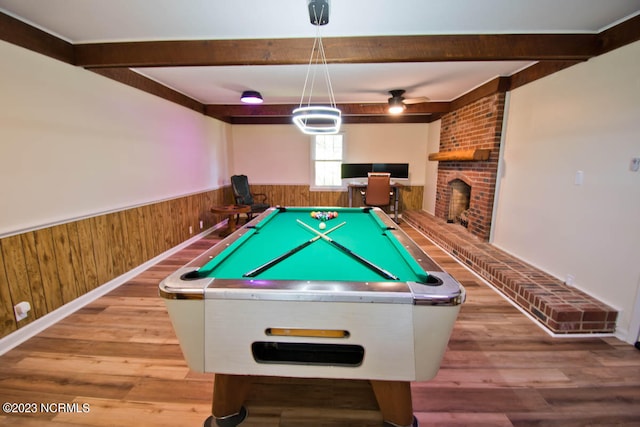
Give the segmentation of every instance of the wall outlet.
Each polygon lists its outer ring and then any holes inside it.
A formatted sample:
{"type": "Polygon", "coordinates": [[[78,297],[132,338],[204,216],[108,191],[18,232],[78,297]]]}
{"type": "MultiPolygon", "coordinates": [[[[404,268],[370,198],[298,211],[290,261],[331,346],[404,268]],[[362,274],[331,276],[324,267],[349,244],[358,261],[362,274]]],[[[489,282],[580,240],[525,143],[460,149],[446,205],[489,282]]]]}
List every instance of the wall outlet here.
{"type": "Polygon", "coordinates": [[[19,303],[14,306],[14,312],[16,320],[17,321],[24,319],[28,316],[28,313],[31,309],[30,303],[26,301],[24,301],[19,303]]]}
{"type": "Polygon", "coordinates": [[[640,170],[640,157],[635,157],[631,159],[630,166],[630,171],[635,172],[636,172],[640,170]]]}
{"type": "Polygon", "coordinates": [[[189,233],[190,235],[193,234],[193,227],[191,226],[189,226],[189,233]]]}
{"type": "Polygon", "coordinates": [[[203,228],[203,222],[201,219],[199,222],[199,226],[202,231],[203,228]]]}

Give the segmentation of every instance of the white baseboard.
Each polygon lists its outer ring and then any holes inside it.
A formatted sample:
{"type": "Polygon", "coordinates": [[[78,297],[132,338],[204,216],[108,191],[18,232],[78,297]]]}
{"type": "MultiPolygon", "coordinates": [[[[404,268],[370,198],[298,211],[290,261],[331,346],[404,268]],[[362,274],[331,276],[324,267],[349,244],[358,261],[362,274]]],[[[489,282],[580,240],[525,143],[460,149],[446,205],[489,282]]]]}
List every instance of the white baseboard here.
{"type": "Polygon", "coordinates": [[[135,277],[152,266],[186,247],[215,230],[226,225],[226,220],[215,226],[166,251],[150,260],[77,298],[47,314],[22,327],[8,335],[0,339],[0,355],[4,354],[27,340],[88,304],[92,302],[135,277]]]}

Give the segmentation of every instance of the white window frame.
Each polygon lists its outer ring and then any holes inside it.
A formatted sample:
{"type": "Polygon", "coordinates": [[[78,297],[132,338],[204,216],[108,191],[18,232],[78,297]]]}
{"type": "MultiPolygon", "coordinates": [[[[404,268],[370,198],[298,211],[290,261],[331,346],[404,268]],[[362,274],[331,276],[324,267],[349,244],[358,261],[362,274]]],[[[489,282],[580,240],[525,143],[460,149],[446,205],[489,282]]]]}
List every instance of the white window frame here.
{"type": "MultiPolygon", "coordinates": [[[[310,189],[312,191],[340,191],[346,189],[341,180],[340,185],[316,185],[315,181],[316,167],[316,162],[321,160],[316,160],[316,135],[312,135],[310,138],[310,189]]],[[[340,163],[344,163],[344,159],[346,151],[346,139],[344,133],[341,132],[336,135],[340,135],[342,138],[342,151],[341,156],[340,163]]]]}

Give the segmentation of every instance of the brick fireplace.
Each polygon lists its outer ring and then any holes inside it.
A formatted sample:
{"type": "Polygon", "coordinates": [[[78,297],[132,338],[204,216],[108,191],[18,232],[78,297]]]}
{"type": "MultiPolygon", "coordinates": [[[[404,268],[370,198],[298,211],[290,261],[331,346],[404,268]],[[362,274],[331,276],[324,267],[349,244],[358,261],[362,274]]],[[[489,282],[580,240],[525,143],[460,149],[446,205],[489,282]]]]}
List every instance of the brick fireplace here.
{"type": "Polygon", "coordinates": [[[488,243],[491,225],[504,111],[505,93],[496,93],[457,109],[442,117],[439,152],[429,154],[429,160],[438,161],[435,216],[423,211],[411,211],[403,213],[403,218],[410,224],[423,232],[438,245],[489,282],[499,291],[551,331],[557,334],[588,333],[610,333],[614,331],[618,314],[616,310],[573,287],[568,287],[559,279],[520,260],[488,243]]]}
{"type": "Polygon", "coordinates": [[[439,153],[433,158],[439,160],[436,196],[435,216],[450,221],[461,222],[455,219],[464,211],[463,222],[471,233],[484,240],[488,240],[491,226],[494,196],[496,184],[498,160],[504,112],[505,93],[497,93],[481,99],[445,115],[442,117],[439,153]],[[460,198],[468,200],[468,206],[460,208],[460,198]],[[467,188],[468,195],[461,194],[461,188],[467,188]]]}

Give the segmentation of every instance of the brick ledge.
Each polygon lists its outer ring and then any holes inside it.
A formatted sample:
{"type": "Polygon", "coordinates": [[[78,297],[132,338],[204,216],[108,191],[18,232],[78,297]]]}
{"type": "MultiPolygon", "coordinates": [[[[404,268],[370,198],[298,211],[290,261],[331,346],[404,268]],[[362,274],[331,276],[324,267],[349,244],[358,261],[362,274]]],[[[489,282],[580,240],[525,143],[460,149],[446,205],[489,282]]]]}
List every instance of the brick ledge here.
{"type": "Polygon", "coordinates": [[[502,293],[521,307],[551,331],[558,334],[611,333],[615,331],[617,311],[580,290],[567,286],[560,280],[496,248],[487,242],[481,240],[459,225],[450,224],[423,211],[404,211],[403,220],[418,229],[444,249],[494,286],[502,293]]]}

